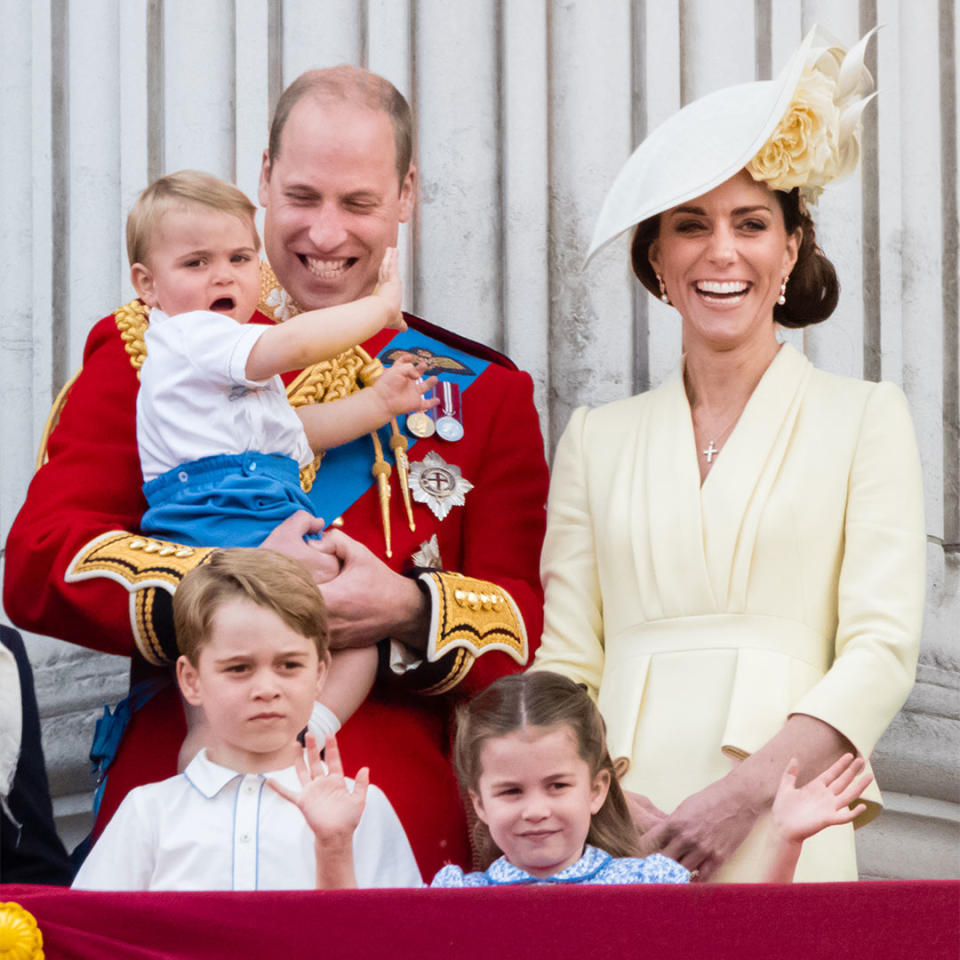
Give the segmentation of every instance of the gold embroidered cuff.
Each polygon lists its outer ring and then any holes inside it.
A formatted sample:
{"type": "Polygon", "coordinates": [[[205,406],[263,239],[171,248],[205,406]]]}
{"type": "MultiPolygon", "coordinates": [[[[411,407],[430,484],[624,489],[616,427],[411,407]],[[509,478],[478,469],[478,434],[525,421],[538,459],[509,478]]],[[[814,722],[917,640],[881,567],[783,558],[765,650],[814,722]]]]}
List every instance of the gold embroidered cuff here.
{"type": "Polygon", "coordinates": [[[65,581],[73,582],[104,577],[124,586],[130,595],[130,620],[135,642],[142,656],[151,664],[161,665],[176,659],[177,653],[172,624],[172,595],[181,580],[190,570],[206,561],[213,549],[186,546],[114,529],[85,544],[71,562],[65,574],[65,581]]]}
{"type": "Polygon", "coordinates": [[[505,652],[523,666],[528,660],[528,644],[525,626],[518,608],[508,592],[493,583],[450,572],[429,571],[420,574],[419,580],[429,589],[431,604],[431,618],[426,655],[427,661],[436,662],[455,649],[476,657],[493,650],[505,652]]]}

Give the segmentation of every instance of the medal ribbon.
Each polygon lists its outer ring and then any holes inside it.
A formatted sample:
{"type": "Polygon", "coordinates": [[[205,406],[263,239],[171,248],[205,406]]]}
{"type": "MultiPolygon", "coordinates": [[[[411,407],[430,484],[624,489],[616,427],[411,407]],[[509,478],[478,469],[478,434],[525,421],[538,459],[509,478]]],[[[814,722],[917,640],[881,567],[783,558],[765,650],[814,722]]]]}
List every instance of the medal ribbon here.
{"type": "MultiPolygon", "coordinates": [[[[370,472],[373,455],[368,434],[356,440],[326,452],[312,489],[307,495],[316,514],[329,522],[342,515],[376,483],[370,472]]],[[[423,348],[438,356],[456,360],[471,373],[443,371],[443,380],[458,384],[462,395],[486,369],[490,362],[464,352],[413,329],[408,329],[392,338],[378,353],[380,359],[387,350],[411,350],[423,348]]],[[[378,431],[382,444],[389,450],[390,428],[389,424],[378,431]]],[[[408,455],[412,461],[412,451],[418,441],[416,437],[408,436],[408,455]]],[[[398,417],[400,429],[405,431],[406,417],[398,417]]]]}

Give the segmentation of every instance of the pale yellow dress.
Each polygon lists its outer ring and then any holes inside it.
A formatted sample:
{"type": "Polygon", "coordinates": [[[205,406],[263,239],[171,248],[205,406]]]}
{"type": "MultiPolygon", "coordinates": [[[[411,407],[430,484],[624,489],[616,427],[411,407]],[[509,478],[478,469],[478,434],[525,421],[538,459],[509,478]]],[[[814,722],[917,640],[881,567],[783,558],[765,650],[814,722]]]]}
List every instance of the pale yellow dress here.
{"type": "MultiPolygon", "coordinates": [[[[905,699],[914,679],[924,600],[925,542],[919,460],[906,400],[897,386],[845,379],[817,371],[802,354],[785,344],[769,367],[704,482],[700,484],[689,405],[679,375],[658,389],[593,410],[577,409],[558,446],[552,478],[542,572],[546,593],[545,629],[534,667],[555,670],[587,686],[605,717],[611,754],[632,759],[624,787],[645,794],[668,812],[771,739],[791,713],[809,714],[837,728],[867,757],[905,699]]],[[[797,880],[857,879],[852,827],[830,828],[806,843],[797,880]]],[[[719,879],[755,880],[767,822],[761,820],[719,879]]],[[[880,793],[872,786],[862,824],[880,812],[880,793]]]]}

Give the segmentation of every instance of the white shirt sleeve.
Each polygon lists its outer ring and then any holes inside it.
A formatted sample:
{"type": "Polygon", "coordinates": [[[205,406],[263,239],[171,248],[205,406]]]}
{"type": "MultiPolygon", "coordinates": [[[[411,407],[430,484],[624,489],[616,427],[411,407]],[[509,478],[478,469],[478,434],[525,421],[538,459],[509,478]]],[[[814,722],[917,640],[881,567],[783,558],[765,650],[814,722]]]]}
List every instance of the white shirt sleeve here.
{"type": "Polygon", "coordinates": [[[135,788],[126,796],[82,865],[71,886],[78,889],[113,891],[149,890],[155,865],[157,845],[157,816],[151,814],[143,788],[135,788]]]}
{"type": "Polygon", "coordinates": [[[421,887],[423,883],[414,855],[400,821],[383,791],[372,784],[368,790],[365,809],[354,835],[354,862],[357,884],[359,888],[421,887]]]}
{"type": "Polygon", "coordinates": [[[166,354],[165,362],[172,360],[188,364],[212,385],[236,385],[256,387],[266,384],[271,378],[263,380],[252,380],[246,377],[246,364],[253,347],[269,327],[261,324],[239,324],[230,317],[209,311],[194,311],[165,318],[154,327],[147,327],[150,338],[147,342],[148,356],[162,348],[166,354]]]}

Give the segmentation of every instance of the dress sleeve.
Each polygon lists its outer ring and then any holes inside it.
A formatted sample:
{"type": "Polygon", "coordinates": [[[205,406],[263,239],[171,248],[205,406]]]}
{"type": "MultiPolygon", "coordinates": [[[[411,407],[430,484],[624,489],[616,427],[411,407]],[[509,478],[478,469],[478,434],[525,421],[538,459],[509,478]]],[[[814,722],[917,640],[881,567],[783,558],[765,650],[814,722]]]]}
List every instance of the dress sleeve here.
{"type": "Polygon", "coordinates": [[[465,886],[465,876],[462,868],[454,864],[447,864],[435,875],[429,886],[432,888],[461,888],[465,886]]]}
{"type": "Polygon", "coordinates": [[[547,516],[547,528],[541,564],[541,575],[545,591],[544,632],[533,668],[554,671],[586,686],[594,700],[598,694],[604,663],[603,632],[603,606],[597,567],[597,556],[585,466],[584,439],[589,412],[585,407],[575,411],[558,445],[550,488],[547,516]]]}
{"type": "Polygon", "coordinates": [[[899,388],[884,382],[874,389],[865,409],[849,479],[844,528],[845,542],[838,587],[838,624],[835,642],[835,660],[828,673],[797,702],[792,712],[816,717],[843,733],[864,757],[868,755],[907,697],[914,681],[925,596],[925,538],[921,468],[907,402],[899,388]]]}
{"type": "Polygon", "coordinates": [[[148,801],[143,788],[135,788],[124,799],[88,855],[77,874],[72,885],[76,889],[115,891],[129,891],[148,890],[154,870],[157,845],[156,826],[158,818],[150,814],[148,801]]]}

